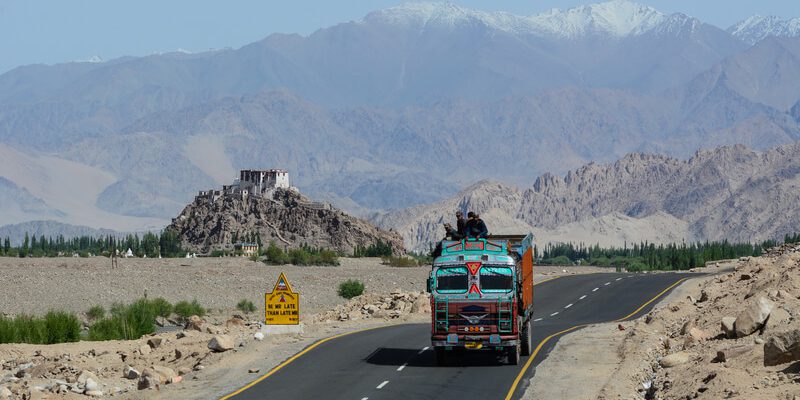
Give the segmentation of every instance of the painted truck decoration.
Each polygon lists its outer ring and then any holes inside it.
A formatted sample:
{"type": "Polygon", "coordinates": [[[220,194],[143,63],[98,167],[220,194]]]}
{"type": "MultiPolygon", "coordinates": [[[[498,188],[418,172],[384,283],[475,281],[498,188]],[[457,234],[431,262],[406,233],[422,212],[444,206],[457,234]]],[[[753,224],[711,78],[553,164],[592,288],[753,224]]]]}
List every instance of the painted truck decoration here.
{"type": "Polygon", "coordinates": [[[470,239],[458,241],[443,241],[442,254],[434,260],[432,271],[428,281],[432,310],[431,333],[432,346],[435,350],[437,364],[443,365],[454,350],[484,350],[495,351],[505,354],[510,364],[517,365],[521,356],[531,355],[531,320],[533,312],[533,234],[526,235],[491,236],[486,239],[470,239]]]}
{"type": "Polygon", "coordinates": [[[265,294],[265,325],[295,325],[299,324],[299,293],[294,292],[284,274],[281,273],[273,289],[273,291],[265,294]]]}

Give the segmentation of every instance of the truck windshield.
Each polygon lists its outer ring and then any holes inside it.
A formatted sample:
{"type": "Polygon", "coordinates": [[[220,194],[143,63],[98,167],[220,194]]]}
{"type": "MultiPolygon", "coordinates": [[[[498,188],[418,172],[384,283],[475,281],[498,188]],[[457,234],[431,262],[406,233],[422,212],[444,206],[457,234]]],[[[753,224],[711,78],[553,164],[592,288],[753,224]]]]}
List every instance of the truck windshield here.
{"type": "Polygon", "coordinates": [[[480,271],[480,284],[482,292],[507,292],[513,289],[514,280],[513,277],[513,270],[508,267],[498,267],[484,266],[480,271]]]}
{"type": "Polygon", "coordinates": [[[436,291],[442,293],[463,293],[467,291],[468,279],[468,271],[466,267],[449,267],[445,268],[439,268],[436,272],[436,291]]]}

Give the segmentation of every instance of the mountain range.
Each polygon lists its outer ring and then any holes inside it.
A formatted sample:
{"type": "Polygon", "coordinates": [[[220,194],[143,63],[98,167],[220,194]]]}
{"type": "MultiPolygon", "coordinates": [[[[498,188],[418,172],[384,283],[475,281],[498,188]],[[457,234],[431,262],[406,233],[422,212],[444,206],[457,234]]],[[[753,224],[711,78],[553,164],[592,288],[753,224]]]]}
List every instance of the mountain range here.
{"type": "Polygon", "coordinates": [[[381,227],[399,232],[410,250],[425,251],[444,236],[443,222],[453,223],[455,210],[478,212],[487,224],[491,234],[535,233],[539,242],[569,242],[621,246],[627,243],[648,241],[657,243],[705,240],[722,240],[758,242],[797,233],[800,221],[800,144],[796,143],[760,152],[739,145],[698,152],[687,160],[658,155],[632,153],[613,163],[606,164],[590,163],[561,176],[548,173],[538,177],[530,187],[522,189],[499,182],[483,181],[469,187],[454,196],[431,205],[423,205],[376,216],[372,219],[381,227]]]}
{"type": "Polygon", "coordinates": [[[302,192],[362,216],[439,201],[482,179],[494,179],[510,185],[530,186],[533,177],[546,173],[563,174],[589,162],[612,162],[634,151],[688,159],[699,149],[740,143],[757,150],[795,142],[800,134],[800,45],[795,20],[751,18],[725,31],[681,13],[669,14],[627,0],[618,0],[529,16],[471,10],[446,3],[413,3],[376,11],[359,20],[324,28],[308,36],[276,34],[238,49],[189,54],[181,52],[94,62],[25,66],[0,75],[0,215],[0,225],[47,219],[69,224],[126,231],[162,228],[198,191],[232,182],[237,169],[285,167],[302,192]]]}

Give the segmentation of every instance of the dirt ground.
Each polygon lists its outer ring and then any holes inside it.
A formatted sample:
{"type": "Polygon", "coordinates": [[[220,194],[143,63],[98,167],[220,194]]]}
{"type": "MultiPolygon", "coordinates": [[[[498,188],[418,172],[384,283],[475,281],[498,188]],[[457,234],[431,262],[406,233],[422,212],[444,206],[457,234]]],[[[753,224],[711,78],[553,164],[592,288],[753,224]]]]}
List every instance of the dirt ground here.
{"type": "MultiPolygon", "coordinates": [[[[89,259],[71,258],[37,259],[0,258],[0,281],[5,289],[0,292],[0,313],[11,315],[23,313],[39,315],[53,309],[82,313],[94,304],[108,307],[114,302],[128,303],[147,294],[148,298],[163,297],[172,302],[195,299],[212,311],[196,329],[175,327],[152,336],[132,341],[82,342],[53,345],[0,344],[0,400],[10,388],[13,398],[84,398],[88,395],[112,396],[126,399],[177,398],[202,399],[219,397],[244,385],[317,340],[336,334],[391,324],[429,321],[429,305],[423,288],[431,267],[399,268],[384,266],[376,258],[342,259],[338,267],[269,266],[243,258],[143,259],[122,259],[118,269],[110,270],[110,260],[98,257],[89,259]],[[254,336],[261,328],[264,292],[271,291],[281,271],[285,273],[294,290],[301,293],[301,319],[304,333],[267,336],[259,340],[254,336]],[[336,294],[337,284],[349,278],[365,282],[366,294],[347,302],[336,294]],[[255,313],[236,320],[235,303],[244,298],[253,301],[260,309],[255,313]],[[212,351],[207,344],[218,335],[232,342],[232,348],[223,352],[212,351]],[[131,367],[137,377],[125,377],[131,367]],[[144,380],[153,387],[140,390],[144,380]],[[157,344],[147,344],[153,338],[162,340],[157,344]],[[87,386],[86,377],[94,381],[87,386]]],[[[536,269],[535,280],[540,281],[554,276],[612,271],[604,268],[543,266],[536,269]]]]}

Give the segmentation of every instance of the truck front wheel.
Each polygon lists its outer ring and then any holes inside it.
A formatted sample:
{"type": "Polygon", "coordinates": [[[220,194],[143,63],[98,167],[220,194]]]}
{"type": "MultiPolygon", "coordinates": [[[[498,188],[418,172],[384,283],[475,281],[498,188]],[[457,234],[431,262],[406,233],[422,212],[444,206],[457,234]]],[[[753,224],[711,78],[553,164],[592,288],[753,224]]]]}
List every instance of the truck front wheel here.
{"type": "Polygon", "coordinates": [[[447,365],[447,358],[448,354],[446,349],[441,347],[437,347],[436,349],[435,347],[435,353],[436,365],[439,366],[443,366],[447,365]]]}
{"type": "Polygon", "coordinates": [[[518,365],[520,361],[520,347],[519,342],[516,346],[510,347],[508,349],[507,360],[510,365],[518,365]]]}
{"type": "Polygon", "coordinates": [[[520,332],[521,350],[522,356],[530,356],[532,352],[532,336],[531,321],[529,320],[525,322],[520,332]]]}

